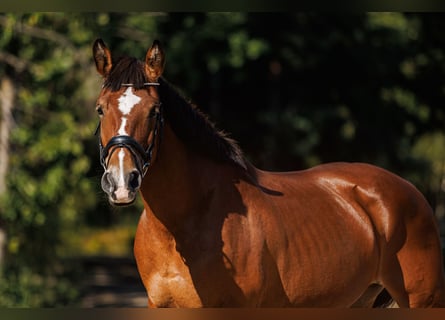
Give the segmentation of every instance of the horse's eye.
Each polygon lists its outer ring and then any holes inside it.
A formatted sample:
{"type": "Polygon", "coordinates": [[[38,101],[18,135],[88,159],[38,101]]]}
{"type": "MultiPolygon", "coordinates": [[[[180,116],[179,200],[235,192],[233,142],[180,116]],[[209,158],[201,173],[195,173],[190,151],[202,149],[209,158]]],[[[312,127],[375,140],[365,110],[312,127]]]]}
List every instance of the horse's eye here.
{"type": "Polygon", "coordinates": [[[103,110],[101,106],[99,104],[96,108],[96,110],[99,116],[102,116],[103,114],[103,110]]]}
{"type": "Polygon", "coordinates": [[[156,115],[157,111],[154,107],[150,112],[149,114],[149,118],[154,118],[156,115]]]}

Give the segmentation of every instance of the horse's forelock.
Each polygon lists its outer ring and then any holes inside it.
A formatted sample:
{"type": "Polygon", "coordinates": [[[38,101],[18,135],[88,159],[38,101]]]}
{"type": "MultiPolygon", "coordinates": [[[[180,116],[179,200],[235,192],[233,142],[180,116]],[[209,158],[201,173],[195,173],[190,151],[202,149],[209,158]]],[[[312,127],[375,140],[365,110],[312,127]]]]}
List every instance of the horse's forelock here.
{"type": "Polygon", "coordinates": [[[104,88],[107,88],[113,91],[117,91],[121,88],[123,84],[131,84],[136,89],[141,89],[144,87],[144,83],[147,81],[145,75],[143,66],[143,62],[135,58],[129,57],[120,58],[114,63],[109,75],[105,80],[104,84],[104,88]]]}

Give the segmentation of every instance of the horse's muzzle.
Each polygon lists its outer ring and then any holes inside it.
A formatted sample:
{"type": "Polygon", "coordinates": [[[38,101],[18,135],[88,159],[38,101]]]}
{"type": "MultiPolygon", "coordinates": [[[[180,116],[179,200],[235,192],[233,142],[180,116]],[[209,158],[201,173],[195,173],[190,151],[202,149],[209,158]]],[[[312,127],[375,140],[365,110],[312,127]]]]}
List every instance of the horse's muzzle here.
{"type": "Polygon", "coordinates": [[[119,173],[113,170],[107,170],[103,175],[101,181],[101,185],[103,190],[108,196],[108,198],[111,204],[119,206],[129,205],[133,203],[136,197],[138,191],[140,187],[142,178],[138,170],[134,170],[126,174],[119,173]]]}

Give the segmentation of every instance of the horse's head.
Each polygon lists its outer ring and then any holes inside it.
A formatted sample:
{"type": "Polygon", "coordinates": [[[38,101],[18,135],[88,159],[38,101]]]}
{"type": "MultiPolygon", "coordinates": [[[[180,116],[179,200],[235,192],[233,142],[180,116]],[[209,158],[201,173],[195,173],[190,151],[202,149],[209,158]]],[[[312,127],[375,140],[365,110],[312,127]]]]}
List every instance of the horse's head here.
{"type": "Polygon", "coordinates": [[[147,52],[144,63],[131,57],[122,58],[115,62],[112,60],[110,51],[102,40],[98,38],[93,45],[93,54],[97,70],[104,79],[104,83],[96,104],[96,109],[100,117],[99,132],[100,159],[105,171],[102,177],[102,188],[107,194],[111,203],[117,205],[125,205],[133,202],[144,176],[155,157],[155,146],[159,137],[163,121],[161,110],[161,106],[157,89],[158,79],[163,71],[164,61],[164,52],[156,40],[147,52]]]}

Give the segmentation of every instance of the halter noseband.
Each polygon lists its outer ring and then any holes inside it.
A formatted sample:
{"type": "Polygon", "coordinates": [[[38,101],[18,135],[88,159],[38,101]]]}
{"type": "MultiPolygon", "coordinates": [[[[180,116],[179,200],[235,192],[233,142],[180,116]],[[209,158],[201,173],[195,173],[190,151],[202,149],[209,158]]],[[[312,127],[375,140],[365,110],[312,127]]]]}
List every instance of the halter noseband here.
{"type": "MultiPolygon", "coordinates": [[[[121,148],[125,148],[129,150],[132,155],[138,170],[142,177],[144,177],[151,163],[153,150],[157,139],[158,132],[161,131],[161,138],[162,136],[162,130],[164,121],[162,113],[162,104],[160,103],[155,107],[157,108],[155,116],[156,120],[153,135],[153,139],[145,150],[133,137],[126,135],[118,135],[111,138],[104,148],[102,144],[100,135],[99,138],[100,162],[105,171],[108,165],[107,158],[113,154],[116,149],[121,148]]],[[[144,86],[159,86],[159,83],[147,82],[149,83],[144,83],[144,86]]],[[[99,134],[101,122],[99,121],[98,125],[95,131],[95,135],[99,134]]],[[[132,87],[134,84],[129,83],[120,85],[124,87],[132,87]]]]}

